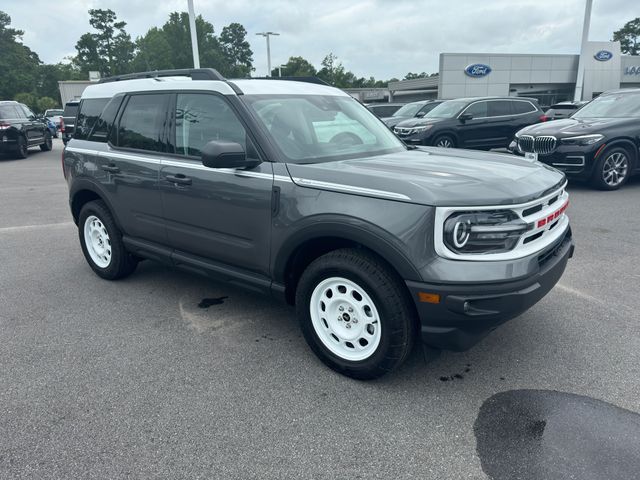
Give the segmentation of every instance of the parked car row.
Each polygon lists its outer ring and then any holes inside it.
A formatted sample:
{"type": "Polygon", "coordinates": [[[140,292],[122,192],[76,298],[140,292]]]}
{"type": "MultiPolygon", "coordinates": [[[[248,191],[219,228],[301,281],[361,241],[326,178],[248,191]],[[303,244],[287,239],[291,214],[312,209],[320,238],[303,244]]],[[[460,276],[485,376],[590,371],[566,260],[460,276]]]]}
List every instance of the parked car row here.
{"type": "Polygon", "coordinates": [[[570,178],[588,181],[598,189],[615,190],[624,184],[630,176],[640,172],[640,89],[625,89],[605,93],[592,101],[570,101],[555,103],[543,112],[536,99],[521,97],[482,97],[447,100],[431,100],[409,103],[398,109],[392,116],[380,119],[401,139],[408,144],[449,148],[466,148],[487,150],[506,147],[512,153],[545,163],[564,172],[570,178]]]}

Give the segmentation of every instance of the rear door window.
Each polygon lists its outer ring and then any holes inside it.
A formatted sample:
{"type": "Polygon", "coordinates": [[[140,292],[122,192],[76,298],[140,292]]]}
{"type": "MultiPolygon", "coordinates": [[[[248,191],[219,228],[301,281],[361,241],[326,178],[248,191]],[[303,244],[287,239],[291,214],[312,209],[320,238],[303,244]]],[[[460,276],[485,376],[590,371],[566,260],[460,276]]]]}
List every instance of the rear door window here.
{"type": "Polygon", "coordinates": [[[79,104],[75,103],[73,104],[67,104],[64,109],[63,117],[67,118],[67,117],[75,119],[78,109],[79,104]]]}
{"type": "Polygon", "coordinates": [[[512,114],[511,107],[512,102],[507,100],[497,100],[488,102],[488,117],[497,117],[508,116],[512,114]]]}
{"type": "Polygon", "coordinates": [[[168,95],[164,94],[142,94],[130,96],[119,121],[118,127],[115,131],[115,138],[113,143],[119,147],[160,152],[165,152],[165,145],[163,141],[166,122],[166,107],[168,95]]]}

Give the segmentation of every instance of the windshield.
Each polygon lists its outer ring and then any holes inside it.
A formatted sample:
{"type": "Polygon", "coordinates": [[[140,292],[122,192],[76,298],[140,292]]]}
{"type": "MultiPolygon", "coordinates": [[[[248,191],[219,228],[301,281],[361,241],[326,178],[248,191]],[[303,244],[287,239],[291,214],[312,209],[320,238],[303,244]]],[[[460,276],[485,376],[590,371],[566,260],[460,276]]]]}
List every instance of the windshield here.
{"type": "Polygon", "coordinates": [[[605,95],[598,97],[572,115],[572,118],[619,118],[640,117],[640,92],[636,93],[622,93],[605,95]]]}
{"type": "Polygon", "coordinates": [[[404,144],[365,107],[351,97],[315,95],[243,95],[242,99],[253,111],[264,126],[278,148],[288,161],[295,163],[312,163],[353,158],[360,158],[406,150],[404,144]]]}
{"type": "Polygon", "coordinates": [[[418,103],[410,103],[405,105],[395,112],[392,116],[414,117],[416,114],[425,104],[422,102],[418,103]]]}
{"type": "Polygon", "coordinates": [[[63,110],[59,109],[55,109],[57,110],[48,110],[45,112],[45,116],[49,117],[52,116],[59,116],[63,115],[63,110]]]}
{"type": "Polygon", "coordinates": [[[425,115],[425,118],[451,118],[456,116],[469,102],[464,101],[450,100],[442,103],[437,106],[432,110],[425,115]]]}

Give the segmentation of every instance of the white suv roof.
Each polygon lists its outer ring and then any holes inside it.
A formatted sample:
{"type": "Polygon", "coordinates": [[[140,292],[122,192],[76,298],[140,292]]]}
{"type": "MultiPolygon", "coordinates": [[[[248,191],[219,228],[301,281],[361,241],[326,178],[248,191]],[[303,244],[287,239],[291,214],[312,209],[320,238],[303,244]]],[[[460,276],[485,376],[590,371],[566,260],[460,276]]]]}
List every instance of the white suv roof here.
{"type": "Polygon", "coordinates": [[[213,91],[226,95],[235,95],[240,93],[253,95],[270,94],[328,95],[333,96],[348,96],[348,94],[336,88],[326,85],[299,81],[262,79],[241,79],[228,81],[213,69],[201,69],[199,70],[184,70],[185,74],[173,74],[181,71],[165,71],[174,75],[163,75],[164,71],[152,72],[147,72],[106,79],[102,82],[87,87],[82,94],[82,99],[97,98],[110,98],[119,93],[153,91],[168,90],[194,90],[213,91]],[[189,72],[204,72],[213,79],[192,79],[189,72]]]}

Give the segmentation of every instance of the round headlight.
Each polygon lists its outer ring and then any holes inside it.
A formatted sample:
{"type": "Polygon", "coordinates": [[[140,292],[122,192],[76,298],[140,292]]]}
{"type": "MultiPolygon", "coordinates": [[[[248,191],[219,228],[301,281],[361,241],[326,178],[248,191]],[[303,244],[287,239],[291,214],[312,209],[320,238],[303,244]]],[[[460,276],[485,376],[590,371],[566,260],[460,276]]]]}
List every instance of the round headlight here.
{"type": "Polygon", "coordinates": [[[455,225],[453,231],[453,239],[454,245],[458,248],[463,248],[466,244],[469,239],[470,235],[470,221],[458,221],[455,225]]]}

